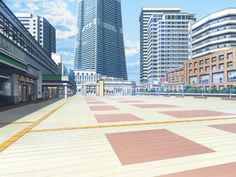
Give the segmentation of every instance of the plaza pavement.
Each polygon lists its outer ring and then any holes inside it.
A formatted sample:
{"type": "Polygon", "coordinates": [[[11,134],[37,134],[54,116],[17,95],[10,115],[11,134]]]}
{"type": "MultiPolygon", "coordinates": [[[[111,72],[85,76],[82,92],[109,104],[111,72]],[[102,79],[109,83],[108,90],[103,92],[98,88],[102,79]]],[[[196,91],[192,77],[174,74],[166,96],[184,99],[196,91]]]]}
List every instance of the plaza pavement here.
{"type": "Polygon", "coordinates": [[[0,113],[0,177],[118,177],[232,177],[236,177],[236,102],[224,100],[218,98],[196,99],[189,97],[182,98],[157,96],[111,97],[83,97],[78,95],[71,98],[59,100],[52,100],[36,104],[29,105],[0,113]]]}

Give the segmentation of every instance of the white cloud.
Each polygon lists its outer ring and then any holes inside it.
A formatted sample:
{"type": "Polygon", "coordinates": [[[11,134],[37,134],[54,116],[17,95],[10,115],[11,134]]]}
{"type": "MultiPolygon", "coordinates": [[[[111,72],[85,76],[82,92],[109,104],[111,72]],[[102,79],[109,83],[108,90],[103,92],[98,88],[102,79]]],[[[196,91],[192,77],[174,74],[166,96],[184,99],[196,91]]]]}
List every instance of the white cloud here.
{"type": "Polygon", "coordinates": [[[10,3],[8,4],[14,4],[15,10],[17,12],[28,12],[45,17],[52,25],[56,27],[57,31],[57,39],[67,39],[75,36],[76,34],[76,15],[71,12],[69,8],[69,3],[75,3],[76,0],[68,0],[70,1],[62,0],[49,0],[51,1],[45,0],[23,0],[25,1],[19,0],[8,0],[6,1],[10,3]]]}
{"type": "Polygon", "coordinates": [[[125,52],[127,57],[129,57],[139,54],[140,49],[139,44],[139,42],[132,42],[128,40],[125,40],[125,52]]]}

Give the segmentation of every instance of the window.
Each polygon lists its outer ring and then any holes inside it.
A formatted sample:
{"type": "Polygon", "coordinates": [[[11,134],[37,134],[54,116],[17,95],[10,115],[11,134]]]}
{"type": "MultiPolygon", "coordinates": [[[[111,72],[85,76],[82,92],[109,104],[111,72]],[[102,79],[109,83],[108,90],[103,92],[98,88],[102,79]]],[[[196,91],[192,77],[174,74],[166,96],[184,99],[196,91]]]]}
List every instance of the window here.
{"type": "Polygon", "coordinates": [[[204,62],[204,60],[200,60],[199,64],[202,65],[204,62]]]}
{"type": "Polygon", "coordinates": [[[194,62],[194,66],[197,67],[198,65],[198,63],[196,62],[194,62]]]}
{"type": "Polygon", "coordinates": [[[204,69],[202,68],[200,68],[200,72],[204,72],[204,69]]]}
{"type": "Polygon", "coordinates": [[[206,73],[207,72],[211,69],[210,68],[208,65],[205,69],[206,73]]]}
{"type": "Polygon", "coordinates": [[[219,64],[219,69],[224,69],[224,64],[219,64]]]}
{"type": "Polygon", "coordinates": [[[228,60],[233,59],[233,53],[229,53],[228,52],[227,57],[228,60]]]}
{"type": "Polygon", "coordinates": [[[227,67],[229,68],[233,67],[233,62],[232,61],[227,63],[227,67]]]}
{"type": "Polygon", "coordinates": [[[220,55],[219,57],[219,61],[223,61],[224,59],[224,55],[220,55]]]}
{"type": "Polygon", "coordinates": [[[232,71],[229,71],[228,74],[228,82],[236,82],[236,70],[232,71]]]}
{"type": "Polygon", "coordinates": [[[205,62],[205,64],[208,64],[209,63],[209,59],[206,59],[205,62]]]}
{"type": "Polygon", "coordinates": [[[213,57],[212,59],[212,63],[215,63],[216,61],[216,57],[213,57]]]}
{"type": "Polygon", "coordinates": [[[189,70],[189,74],[192,74],[192,70],[189,70]]]}
{"type": "Polygon", "coordinates": [[[219,72],[221,73],[214,73],[212,77],[213,84],[225,83],[224,82],[224,72],[219,72]]]}
{"type": "Polygon", "coordinates": [[[195,75],[198,71],[198,69],[194,69],[194,70],[195,75]]]}
{"type": "Polygon", "coordinates": [[[194,77],[190,77],[189,80],[190,80],[190,84],[197,84],[197,77],[195,75],[194,77]]]}
{"type": "Polygon", "coordinates": [[[189,63],[189,68],[192,67],[192,63],[189,63]]]}
{"type": "Polygon", "coordinates": [[[209,75],[201,75],[200,78],[200,84],[208,84],[209,82],[209,75]]]}
{"type": "Polygon", "coordinates": [[[215,71],[216,69],[216,65],[213,65],[212,67],[212,71],[215,71]]]}

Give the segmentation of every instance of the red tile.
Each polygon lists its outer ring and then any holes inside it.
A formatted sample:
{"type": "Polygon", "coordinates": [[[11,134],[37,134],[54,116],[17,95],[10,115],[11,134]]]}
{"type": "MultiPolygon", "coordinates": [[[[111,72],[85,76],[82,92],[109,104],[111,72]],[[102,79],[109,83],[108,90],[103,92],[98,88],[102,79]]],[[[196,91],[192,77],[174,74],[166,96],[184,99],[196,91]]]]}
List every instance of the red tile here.
{"type": "Polygon", "coordinates": [[[209,167],[198,169],[191,170],[183,172],[166,175],[158,176],[161,177],[236,177],[236,162],[232,163],[231,163],[220,165],[209,167]]]}
{"type": "Polygon", "coordinates": [[[185,110],[183,111],[167,111],[159,112],[163,114],[164,114],[178,118],[184,118],[201,117],[218,116],[227,116],[232,115],[232,114],[215,111],[205,110],[185,110]]]}
{"type": "Polygon", "coordinates": [[[144,101],[135,101],[129,100],[131,101],[118,101],[121,103],[140,103],[144,101]]]}
{"type": "Polygon", "coordinates": [[[104,102],[98,101],[91,101],[87,102],[87,104],[106,104],[104,102]]]}
{"type": "Polygon", "coordinates": [[[108,122],[117,122],[132,121],[140,121],[144,119],[141,119],[131,114],[106,114],[104,115],[95,115],[95,117],[99,123],[108,122]]]}
{"type": "Polygon", "coordinates": [[[118,108],[111,106],[90,106],[90,109],[93,111],[100,111],[113,110],[120,110],[118,108]]]}
{"type": "Polygon", "coordinates": [[[129,132],[106,134],[106,135],[117,156],[123,165],[133,164],[154,161],[174,158],[194,155],[206,153],[215,152],[210,149],[189,140],[183,137],[166,130],[148,130],[146,131],[141,131],[129,132]]]}
{"type": "Polygon", "coordinates": [[[236,124],[226,124],[222,125],[218,125],[210,126],[211,127],[225,131],[230,132],[236,134],[236,124]]]}
{"type": "Polygon", "coordinates": [[[140,108],[167,108],[176,107],[178,106],[163,104],[133,104],[133,106],[140,108]]]}

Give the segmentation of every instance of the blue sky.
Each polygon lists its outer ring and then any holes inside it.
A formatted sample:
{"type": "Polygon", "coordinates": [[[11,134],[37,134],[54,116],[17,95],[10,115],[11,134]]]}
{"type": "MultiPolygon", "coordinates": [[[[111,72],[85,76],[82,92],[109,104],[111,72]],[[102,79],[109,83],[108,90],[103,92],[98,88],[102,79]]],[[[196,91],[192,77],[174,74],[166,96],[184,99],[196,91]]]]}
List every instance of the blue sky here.
{"type": "MultiPolygon", "coordinates": [[[[202,18],[210,13],[229,7],[236,7],[236,0],[122,0],[123,27],[124,31],[124,35],[126,50],[126,56],[129,79],[139,81],[139,19],[140,11],[142,7],[165,7],[169,6],[173,7],[180,7],[184,11],[190,13],[196,14],[198,19],[202,18]]],[[[4,0],[13,12],[32,12],[30,13],[41,15],[47,18],[49,22],[55,26],[57,30],[57,52],[62,54],[65,62],[68,68],[73,68],[73,59],[74,43],[76,31],[76,16],[77,6],[76,0],[4,0]]]]}

